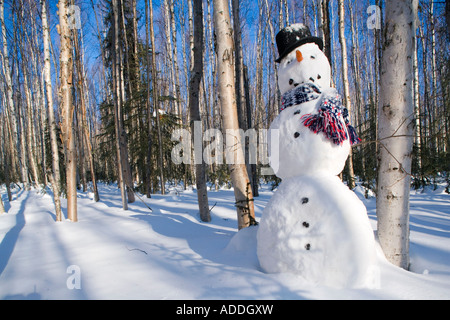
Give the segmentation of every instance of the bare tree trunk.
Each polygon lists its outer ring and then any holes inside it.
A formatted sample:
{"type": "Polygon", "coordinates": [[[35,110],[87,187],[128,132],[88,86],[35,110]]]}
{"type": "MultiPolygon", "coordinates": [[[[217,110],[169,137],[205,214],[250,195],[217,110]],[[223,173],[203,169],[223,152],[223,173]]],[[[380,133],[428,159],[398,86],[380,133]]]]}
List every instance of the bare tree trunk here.
{"type": "MultiPolygon", "coordinates": [[[[8,124],[2,124],[3,138],[2,140],[4,145],[3,147],[4,151],[3,150],[4,158],[3,156],[4,165],[5,185],[6,185],[8,200],[10,202],[12,201],[12,197],[10,185],[11,184],[10,177],[10,156],[13,152],[12,150],[14,147],[14,143],[12,143],[12,137],[7,133],[12,131],[10,129],[11,125],[7,122],[9,122],[9,118],[8,114],[5,120],[8,124]],[[8,146],[8,141],[10,142],[8,146]]],[[[0,143],[0,148],[2,147],[0,143]]]]}
{"type": "MultiPolygon", "coordinates": [[[[79,117],[78,121],[81,123],[80,128],[80,144],[85,145],[86,147],[84,152],[87,152],[89,167],[91,174],[92,186],[93,184],[94,201],[98,202],[100,198],[99,197],[96,179],[93,155],[89,129],[88,126],[86,113],[87,105],[89,105],[88,100],[87,88],[84,69],[83,64],[83,51],[82,46],[80,47],[77,34],[74,38],[74,42],[76,57],[76,63],[78,82],[78,86],[80,101],[79,117]]],[[[86,176],[85,169],[83,169],[83,175],[86,176]]]]}
{"type": "MultiPolygon", "coordinates": [[[[245,64],[243,70],[244,78],[244,86],[246,106],[247,120],[246,128],[249,129],[253,128],[252,119],[252,110],[250,96],[249,82],[248,73],[248,69],[245,64]]],[[[246,157],[249,159],[247,168],[252,188],[252,192],[254,197],[259,197],[258,185],[257,168],[256,163],[252,163],[250,160],[249,150],[249,146],[250,145],[246,144],[246,157]]]]}
{"type": "Polygon", "coordinates": [[[263,53],[264,53],[262,48],[263,44],[263,30],[265,29],[263,26],[263,7],[261,3],[259,6],[259,15],[257,39],[256,48],[256,73],[255,77],[256,89],[255,93],[256,121],[256,127],[261,128],[263,124],[262,119],[264,111],[263,86],[263,66],[264,68],[263,53]]]}
{"type": "MultiPolygon", "coordinates": [[[[17,124],[18,144],[19,142],[18,151],[21,177],[23,185],[26,190],[30,189],[28,170],[26,139],[25,131],[26,129],[24,117],[24,112],[21,107],[20,94],[17,89],[12,95],[14,110],[11,112],[15,112],[17,116],[17,124]]],[[[19,44],[19,31],[20,29],[17,24],[19,23],[19,13],[16,13],[18,19],[12,19],[14,43],[19,44]]],[[[12,58],[13,56],[15,59],[15,65],[19,66],[19,45],[14,45],[12,58]]],[[[11,77],[13,72],[19,87],[21,82],[19,75],[19,67],[16,67],[11,70],[11,77]]],[[[7,52],[6,31],[2,31],[3,35],[3,40],[4,52],[7,52]]],[[[13,4],[13,12],[18,11],[13,4]]],[[[8,59],[5,59],[5,64],[8,64],[8,59]]],[[[12,82],[10,88],[12,91],[12,82]]]]}
{"type": "Polygon", "coordinates": [[[419,170],[423,169],[422,168],[421,137],[420,107],[420,102],[419,79],[418,56],[418,47],[416,30],[414,30],[414,43],[415,47],[414,54],[413,66],[414,70],[414,105],[416,126],[415,135],[415,144],[417,152],[416,153],[417,161],[419,170]]]}
{"type": "MultiPolygon", "coordinates": [[[[30,73],[28,71],[28,66],[26,63],[25,59],[22,59],[22,68],[23,84],[25,96],[26,103],[25,107],[26,127],[26,140],[29,158],[33,177],[36,187],[39,187],[40,181],[39,176],[39,172],[36,157],[36,146],[34,142],[34,134],[33,130],[34,126],[33,124],[35,117],[35,113],[33,109],[33,104],[30,90],[29,85],[28,77],[30,73]]],[[[19,45],[19,50],[22,57],[26,56],[24,48],[25,46],[24,39],[21,39],[23,44],[19,45]]],[[[21,16],[18,22],[23,26],[24,22],[23,11],[21,11],[21,16]]]]}
{"type": "Polygon", "coordinates": [[[42,14],[42,24],[44,48],[44,75],[48,107],[47,106],[48,119],[50,134],[50,140],[52,155],[52,165],[51,182],[54,195],[54,200],[56,216],[56,221],[61,221],[62,219],[60,196],[61,181],[60,180],[60,169],[58,145],[56,123],[53,102],[53,95],[51,79],[50,47],[49,46],[50,39],[46,8],[46,0],[41,0],[42,14]]]}
{"type": "Polygon", "coordinates": [[[182,124],[183,114],[181,109],[180,92],[180,80],[178,64],[177,36],[177,30],[175,22],[174,1],[172,0],[165,0],[165,11],[167,20],[166,29],[166,33],[169,32],[166,36],[167,40],[169,64],[170,64],[170,70],[172,77],[172,93],[175,99],[173,102],[175,107],[174,106],[174,111],[179,117],[179,124],[182,124]]]}
{"type": "Polygon", "coordinates": [[[73,60],[72,31],[69,26],[68,15],[67,0],[60,0],[58,5],[59,13],[59,28],[61,48],[60,51],[60,78],[61,110],[62,124],[61,128],[66,154],[67,212],[67,218],[74,222],[77,222],[77,197],[76,174],[77,161],[76,156],[74,125],[74,107],[72,103],[72,92],[73,84],[72,80],[73,60]]]}
{"type": "MultiPolygon", "coordinates": [[[[119,128],[120,132],[119,139],[121,147],[121,155],[124,183],[126,187],[128,203],[132,203],[135,202],[134,189],[131,168],[129,158],[127,135],[125,130],[124,121],[123,105],[124,105],[126,96],[124,72],[124,60],[127,66],[128,78],[130,78],[131,71],[129,66],[128,43],[125,30],[126,30],[123,6],[123,0],[116,0],[118,15],[120,7],[123,26],[123,39],[125,46],[125,57],[122,57],[122,50],[118,48],[116,52],[118,61],[118,72],[119,92],[121,101],[118,116],[119,114],[119,128]]],[[[131,102],[133,99],[131,82],[129,82],[130,96],[131,102]]],[[[120,27],[118,22],[117,33],[118,31],[117,40],[120,38],[120,27]]]]}
{"type": "Polygon", "coordinates": [[[238,221],[238,228],[241,229],[256,224],[252,191],[245,164],[245,159],[242,146],[237,115],[235,91],[234,86],[235,82],[233,48],[232,28],[230,20],[230,13],[227,0],[214,0],[214,23],[217,43],[218,71],[219,77],[218,82],[219,96],[222,108],[223,122],[223,127],[226,131],[227,149],[227,161],[229,165],[235,195],[238,221]]]}
{"type": "Polygon", "coordinates": [[[44,142],[44,127],[47,120],[47,116],[45,108],[44,79],[43,80],[42,68],[39,57],[40,57],[38,34],[33,10],[29,10],[30,28],[30,35],[26,37],[28,40],[30,50],[32,74],[30,76],[31,93],[33,91],[33,104],[32,102],[34,117],[33,129],[35,156],[38,173],[43,186],[47,184],[48,179],[46,169],[46,160],[44,142]]]}
{"type": "MultiPolygon", "coordinates": [[[[183,73],[186,83],[189,79],[188,72],[188,68],[186,50],[186,37],[184,34],[185,32],[186,20],[184,12],[180,16],[180,23],[183,29],[181,37],[182,54],[183,66],[183,73]]],[[[184,190],[186,190],[188,182],[188,177],[189,169],[191,165],[189,164],[181,164],[184,168],[183,181],[184,181],[183,186],[184,190]]],[[[184,103],[187,113],[183,114],[182,121],[184,123],[188,123],[189,113],[187,110],[190,103],[189,98],[189,94],[187,93],[184,103]]],[[[188,4],[188,16],[190,11],[193,10],[189,8],[192,7],[191,0],[187,0],[188,4]]],[[[185,1],[183,0],[182,3],[182,8],[186,7],[185,6],[185,1]]],[[[189,66],[190,69],[193,66],[189,66]]],[[[180,88],[178,85],[178,91],[180,88]]],[[[180,86],[180,84],[182,83],[178,82],[180,86]]]]}
{"type": "Polygon", "coordinates": [[[177,42],[177,36],[175,16],[174,9],[175,11],[174,4],[174,0],[169,0],[170,6],[169,11],[170,15],[171,27],[174,41],[173,42],[173,65],[174,69],[173,70],[174,74],[173,85],[173,89],[175,97],[175,101],[176,111],[179,117],[179,123],[181,126],[183,116],[181,104],[180,82],[179,75],[178,55],[177,42]]]}
{"type": "Polygon", "coordinates": [[[330,63],[331,66],[332,62],[331,43],[330,19],[329,10],[329,0],[320,0],[321,2],[321,24],[322,28],[321,29],[323,37],[324,45],[324,52],[328,59],[330,63]]]}
{"type": "Polygon", "coordinates": [[[152,78],[153,104],[153,108],[155,115],[156,123],[159,145],[159,159],[161,194],[165,194],[165,182],[164,178],[163,169],[164,164],[163,159],[162,138],[159,117],[160,117],[159,110],[158,82],[157,76],[156,55],[156,51],[154,30],[153,15],[153,6],[151,1],[149,2],[150,22],[150,38],[152,50],[152,78]]]}
{"type": "Polygon", "coordinates": [[[424,26],[419,26],[419,39],[420,37],[424,55],[423,53],[424,58],[422,59],[423,81],[422,85],[424,90],[423,97],[424,121],[424,125],[423,127],[424,131],[421,135],[424,139],[421,144],[424,148],[422,153],[423,157],[423,161],[427,157],[434,159],[435,146],[432,145],[433,140],[432,138],[426,139],[429,137],[434,137],[434,128],[432,124],[432,113],[430,99],[430,95],[431,89],[429,84],[430,82],[428,70],[429,62],[427,56],[426,38],[424,32],[424,26]],[[428,151],[429,154],[425,155],[424,152],[428,151]]]}
{"type": "Polygon", "coordinates": [[[111,97],[109,86],[107,84],[105,68],[106,63],[105,60],[105,54],[102,42],[100,31],[99,22],[97,16],[97,11],[95,8],[93,0],[90,0],[96,22],[97,36],[98,42],[99,40],[99,45],[101,53],[102,61],[101,66],[102,76],[104,88],[104,92],[102,96],[103,96],[106,101],[110,101],[110,97],[111,97]]]}
{"type": "Polygon", "coordinates": [[[239,0],[232,0],[233,24],[234,35],[235,61],[235,72],[236,84],[235,88],[236,92],[236,104],[239,124],[239,128],[245,129],[246,125],[244,108],[245,106],[244,83],[243,78],[243,57],[242,42],[240,20],[240,13],[239,0]]]}
{"type": "Polygon", "coordinates": [[[202,0],[194,0],[194,63],[191,71],[191,75],[189,91],[189,103],[192,138],[194,147],[200,148],[200,150],[195,150],[194,154],[196,158],[195,163],[196,179],[197,193],[200,215],[201,220],[205,222],[211,221],[209,209],[206,181],[206,165],[203,159],[203,143],[201,140],[199,146],[195,146],[195,129],[195,122],[200,123],[200,130],[202,133],[201,126],[201,119],[199,107],[199,102],[200,84],[203,72],[203,19],[202,0]],[[196,159],[198,154],[201,159],[196,159]]]}
{"type": "MultiPolygon", "coordinates": [[[[151,65],[151,58],[148,52],[147,50],[146,54],[146,66],[147,84],[146,99],[147,121],[147,129],[148,137],[147,148],[146,171],[146,186],[145,186],[147,198],[151,198],[152,184],[152,167],[151,163],[152,151],[152,127],[153,129],[152,120],[152,108],[150,102],[150,76],[152,72],[151,65]]],[[[146,38],[146,47],[148,51],[149,48],[149,7],[148,3],[152,0],[145,0],[145,24],[146,32],[145,30],[146,38]]]]}
{"type": "Polygon", "coordinates": [[[135,76],[134,74],[136,85],[136,92],[140,92],[140,72],[139,65],[138,44],[138,32],[137,15],[136,0],[132,0],[132,8],[133,16],[132,20],[133,28],[133,53],[134,57],[133,59],[135,62],[134,70],[135,76]]]}
{"type": "MultiPolygon", "coordinates": [[[[18,123],[14,101],[13,96],[12,78],[11,71],[9,63],[9,57],[7,41],[6,28],[4,21],[4,0],[0,0],[0,16],[1,32],[2,34],[0,38],[3,51],[1,58],[3,69],[4,77],[6,84],[6,106],[10,118],[11,126],[11,133],[14,144],[14,147],[12,151],[12,163],[15,164],[17,160],[19,165],[22,169],[23,165],[23,161],[20,145],[20,140],[18,134],[18,123]]],[[[22,176],[23,182],[25,183],[24,177],[22,176]]],[[[23,169],[21,172],[23,173],[23,169]]]]}
{"type": "Polygon", "coordinates": [[[121,140],[121,136],[123,131],[122,112],[122,96],[120,76],[120,71],[119,36],[119,13],[117,0],[112,0],[114,19],[114,40],[113,69],[114,107],[116,141],[116,145],[118,172],[118,181],[121,192],[122,204],[123,210],[128,210],[126,186],[124,171],[124,163],[123,158],[124,154],[122,150],[123,146],[121,140]]]}
{"type": "MultiPolygon", "coordinates": [[[[277,52],[275,48],[275,37],[276,39],[274,28],[271,19],[267,19],[267,22],[269,26],[270,36],[271,42],[270,40],[272,53],[275,61],[276,58],[277,52]]],[[[275,90],[275,109],[273,113],[274,118],[275,117],[277,116],[280,109],[279,107],[280,105],[280,98],[281,94],[280,93],[277,85],[276,85],[275,90]]],[[[277,63],[270,65],[275,68],[275,72],[274,73],[275,77],[275,81],[273,81],[277,84],[278,82],[278,65],[277,63]]],[[[266,8],[266,13],[269,17],[270,15],[270,8],[268,2],[268,0],[265,0],[266,8]]],[[[268,81],[268,85],[270,86],[270,81],[268,81]]]]}
{"type": "MultiPolygon", "coordinates": [[[[172,4],[170,0],[163,0],[164,14],[164,26],[166,41],[165,40],[167,62],[167,66],[169,75],[168,77],[170,84],[173,97],[176,93],[175,84],[175,76],[173,60],[172,31],[171,17],[170,12],[170,8],[172,4]]],[[[169,103],[173,108],[173,113],[178,113],[178,104],[176,100],[169,103]]]]}
{"type": "Polygon", "coordinates": [[[288,2],[287,0],[283,0],[283,5],[285,10],[285,14],[286,24],[287,26],[290,25],[289,12],[288,2]]]}
{"type": "Polygon", "coordinates": [[[5,212],[5,210],[2,199],[1,198],[1,193],[0,195],[0,214],[6,213],[5,212]]]}
{"type": "MultiPolygon", "coordinates": [[[[10,201],[11,203],[11,193],[9,185],[10,185],[8,159],[9,157],[7,149],[11,150],[12,149],[10,148],[14,146],[7,147],[7,128],[6,130],[7,125],[4,123],[8,121],[8,119],[4,119],[6,120],[2,122],[0,117],[0,125],[2,129],[1,131],[0,129],[0,151],[3,155],[5,178],[5,182],[7,190],[9,203],[10,201]]],[[[0,192],[0,214],[5,213],[5,211],[0,192]]]]}
{"type": "MultiPolygon", "coordinates": [[[[24,117],[25,117],[24,113],[25,113],[22,109],[21,111],[20,105],[18,102],[18,95],[16,95],[16,100],[18,108],[17,107],[18,112],[19,126],[21,131],[20,136],[20,147],[21,151],[20,152],[22,156],[22,164],[21,169],[22,179],[24,186],[25,190],[30,190],[30,180],[28,175],[28,171],[29,171],[26,151],[27,149],[26,136],[25,132],[26,128],[24,117]]],[[[16,76],[19,77],[18,72],[17,72],[16,76]]]]}
{"type": "Polygon", "coordinates": [[[446,0],[445,3],[445,17],[446,21],[447,37],[450,38],[450,0],[446,0]]]}
{"type": "MultiPolygon", "coordinates": [[[[248,97],[246,96],[245,79],[245,71],[246,66],[244,64],[241,30],[240,15],[240,7],[239,0],[233,0],[232,3],[235,50],[235,62],[236,92],[236,101],[238,116],[239,128],[246,130],[250,128],[251,124],[251,112],[247,106],[250,106],[250,101],[247,101],[248,97]]],[[[245,152],[246,160],[249,156],[249,144],[245,140],[241,142],[245,145],[245,152]]],[[[254,185],[253,176],[251,173],[249,177],[254,195],[256,196],[254,185]]],[[[252,172],[252,165],[248,164],[247,167],[247,172],[252,172]]],[[[280,9],[282,14],[282,5],[280,2],[280,9]]]]}
{"type": "MultiPolygon", "coordinates": [[[[343,0],[338,0],[339,12],[339,38],[341,46],[342,67],[342,71],[344,92],[344,104],[348,111],[351,118],[352,105],[351,104],[349,83],[348,74],[347,49],[345,34],[345,9],[343,0]]],[[[353,164],[353,159],[352,150],[351,148],[347,162],[349,178],[348,185],[350,189],[355,189],[355,182],[353,164]]]]}
{"type": "MultiPolygon", "coordinates": [[[[434,2],[430,0],[430,9],[429,14],[430,18],[431,38],[431,64],[433,93],[432,97],[433,105],[432,103],[433,109],[432,113],[434,121],[431,125],[434,129],[434,133],[439,131],[438,118],[438,96],[437,92],[438,88],[437,82],[436,51],[436,28],[434,20],[434,2]]],[[[439,154],[440,150],[440,145],[438,136],[437,134],[430,138],[434,141],[433,143],[435,147],[436,153],[439,154]]]]}
{"type": "Polygon", "coordinates": [[[405,269],[409,269],[409,198],[410,190],[412,151],[415,124],[414,115],[413,80],[413,66],[415,18],[417,13],[417,0],[387,0],[386,5],[386,19],[384,37],[384,46],[382,54],[381,93],[379,108],[379,124],[378,131],[380,148],[379,157],[377,200],[378,235],[382,249],[390,262],[405,269]]]}

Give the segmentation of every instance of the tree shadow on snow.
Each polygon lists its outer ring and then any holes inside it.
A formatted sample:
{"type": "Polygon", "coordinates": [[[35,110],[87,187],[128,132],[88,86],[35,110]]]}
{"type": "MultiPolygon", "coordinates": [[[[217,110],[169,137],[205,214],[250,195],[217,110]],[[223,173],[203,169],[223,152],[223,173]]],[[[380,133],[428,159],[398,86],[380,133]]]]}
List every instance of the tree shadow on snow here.
{"type": "Polygon", "coordinates": [[[34,289],[34,292],[27,294],[20,294],[8,295],[3,298],[3,300],[41,300],[42,298],[40,294],[36,292],[36,286],[34,289]]]}
{"type": "Polygon", "coordinates": [[[11,256],[19,236],[20,232],[25,225],[25,221],[24,212],[26,203],[29,197],[29,193],[27,193],[25,199],[21,203],[20,207],[18,211],[15,215],[16,221],[15,225],[7,232],[3,239],[0,243],[0,276],[6,267],[11,256]]]}
{"type": "MultiPolygon", "coordinates": [[[[154,210],[152,214],[142,214],[132,215],[132,217],[143,220],[151,226],[152,230],[166,237],[182,239],[186,240],[192,253],[186,252],[183,248],[173,247],[157,244],[147,244],[154,249],[164,252],[165,257],[178,263],[189,265],[192,270],[192,274],[209,274],[211,285],[207,286],[202,296],[195,298],[202,299],[210,299],[214,297],[236,299],[248,299],[257,296],[259,290],[272,291],[269,296],[274,297],[294,299],[304,299],[299,290],[294,290],[285,286],[274,277],[262,271],[257,260],[256,249],[256,230],[248,232],[248,228],[241,230],[239,235],[244,235],[233,244],[244,245],[238,249],[233,245],[229,246],[231,239],[236,239],[237,231],[232,231],[227,228],[222,228],[215,223],[220,218],[212,215],[213,223],[205,223],[198,220],[198,212],[194,212],[181,214],[167,211],[174,208],[166,208],[167,212],[162,206],[154,210]],[[229,280],[222,283],[219,279],[224,277],[229,280]],[[232,281],[238,273],[240,280],[232,281]]],[[[220,220],[219,224],[224,223],[220,220]]]]}

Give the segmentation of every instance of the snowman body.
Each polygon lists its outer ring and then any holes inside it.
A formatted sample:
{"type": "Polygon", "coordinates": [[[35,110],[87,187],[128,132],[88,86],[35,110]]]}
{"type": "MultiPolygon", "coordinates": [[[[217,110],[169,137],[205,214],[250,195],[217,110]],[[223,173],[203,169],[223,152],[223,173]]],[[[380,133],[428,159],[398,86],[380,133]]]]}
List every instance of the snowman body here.
{"type": "Polygon", "coordinates": [[[302,117],[311,114],[317,113],[317,109],[321,98],[284,109],[274,120],[269,129],[269,158],[270,164],[277,176],[283,180],[290,177],[313,173],[334,175],[338,175],[343,169],[350,150],[350,144],[348,140],[339,145],[332,143],[322,134],[317,134],[313,132],[307,127],[302,124],[302,117]]]}
{"type": "Polygon", "coordinates": [[[367,216],[365,207],[355,194],[344,185],[338,177],[325,174],[307,174],[284,179],[264,210],[257,234],[257,253],[261,268],[267,273],[290,273],[299,275],[310,282],[334,287],[366,287],[374,283],[374,267],[376,253],[373,232],[367,216]]]}
{"type": "Polygon", "coordinates": [[[315,132],[303,124],[305,117],[318,114],[323,96],[334,89],[329,86],[331,76],[328,60],[316,44],[308,43],[299,47],[280,61],[279,76],[279,88],[285,98],[299,86],[311,83],[318,96],[311,92],[311,100],[286,107],[271,124],[269,135],[276,135],[275,139],[270,136],[269,156],[270,164],[276,175],[283,180],[264,210],[257,233],[257,253],[261,268],[268,273],[291,273],[299,275],[314,283],[338,287],[360,287],[373,283],[373,267],[376,255],[374,236],[367,214],[365,206],[349,188],[343,184],[337,176],[343,169],[350,150],[349,138],[339,143],[334,143],[321,132],[315,132]]]}

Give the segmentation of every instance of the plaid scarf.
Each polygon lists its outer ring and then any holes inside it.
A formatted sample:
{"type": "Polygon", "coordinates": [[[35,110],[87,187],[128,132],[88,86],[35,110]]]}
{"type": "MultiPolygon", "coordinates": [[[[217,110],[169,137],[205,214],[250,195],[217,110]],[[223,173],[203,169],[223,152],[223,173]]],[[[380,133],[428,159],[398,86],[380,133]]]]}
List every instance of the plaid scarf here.
{"type": "Polygon", "coordinates": [[[342,104],[342,99],[335,89],[322,93],[318,87],[311,83],[305,83],[285,93],[282,97],[282,111],[286,108],[313,100],[317,99],[323,94],[320,105],[318,114],[306,114],[301,117],[302,123],[315,133],[323,132],[327,138],[331,140],[334,144],[338,145],[342,144],[345,140],[350,139],[351,145],[358,143],[362,140],[357,135],[355,130],[350,124],[348,110],[342,104]]]}
{"type": "Polygon", "coordinates": [[[282,95],[281,102],[282,103],[280,112],[287,108],[296,105],[304,103],[309,101],[318,99],[321,93],[320,89],[312,83],[308,82],[298,86],[288,91],[282,95]]]}

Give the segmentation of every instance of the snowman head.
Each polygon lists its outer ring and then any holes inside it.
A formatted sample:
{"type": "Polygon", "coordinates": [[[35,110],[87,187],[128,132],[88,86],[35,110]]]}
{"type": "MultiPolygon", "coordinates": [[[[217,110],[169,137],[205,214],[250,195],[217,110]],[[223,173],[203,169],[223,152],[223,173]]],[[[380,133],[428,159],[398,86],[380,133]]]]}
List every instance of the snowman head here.
{"type": "Polygon", "coordinates": [[[278,83],[281,94],[282,94],[299,85],[308,82],[312,82],[317,86],[321,88],[326,88],[330,87],[331,77],[331,69],[328,59],[315,43],[307,43],[296,48],[281,60],[278,70],[278,83]]]}
{"type": "Polygon", "coordinates": [[[323,42],[320,38],[312,36],[308,27],[302,24],[294,24],[283,29],[277,34],[276,39],[278,49],[280,57],[275,61],[280,63],[278,70],[278,82],[281,95],[302,83],[311,82],[322,88],[326,88],[330,86],[331,76],[331,70],[329,62],[322,50],[323,46],[323,42]]]}

